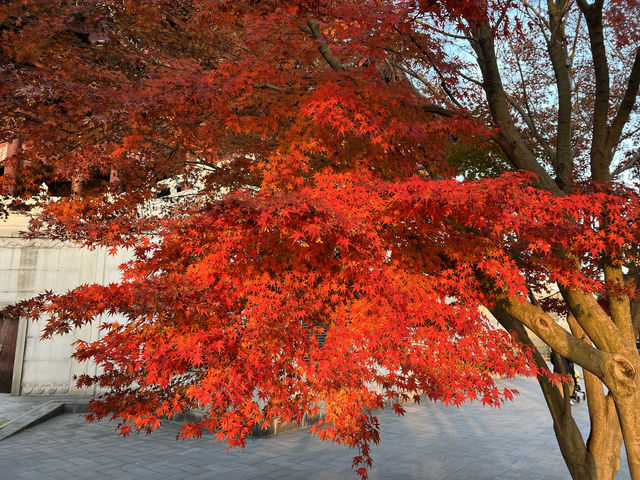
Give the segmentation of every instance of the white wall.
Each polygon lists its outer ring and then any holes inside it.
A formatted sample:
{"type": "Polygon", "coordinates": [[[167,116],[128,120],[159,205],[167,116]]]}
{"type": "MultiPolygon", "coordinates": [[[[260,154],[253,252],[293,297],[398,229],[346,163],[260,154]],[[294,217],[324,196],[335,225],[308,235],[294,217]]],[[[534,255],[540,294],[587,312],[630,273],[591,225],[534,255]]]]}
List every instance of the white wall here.
{"type": "MultiPolygon", "coordinates": [[[[47,290],[62,293],[84,283],[110,283],[118,280],[120,275],[118,265],[130,257],[126,251],[114,257],[107,254],[104,248],[92,250],[82,249],[72,244],[44,239],[25,240],[19,237],[19,232],[26,229],[27,221],[25,216],[11,215],[7,221],[0,222],[0,307],[34,296],[47,290]]],[[[26,395],[75,393],[80,394],[94,393],[93,389],[76,389],[73,376],[85,373],[95,374],[96,366],[87,362],[79,363],[71,359],[72,343],[78,339],[90,341],[98,338],[101,319],[77,329],[69,334],[46,340],[39,339],[46,320],[42,319],[37,322],[21,321],[14,370],[12,393],[26,395]]]]}

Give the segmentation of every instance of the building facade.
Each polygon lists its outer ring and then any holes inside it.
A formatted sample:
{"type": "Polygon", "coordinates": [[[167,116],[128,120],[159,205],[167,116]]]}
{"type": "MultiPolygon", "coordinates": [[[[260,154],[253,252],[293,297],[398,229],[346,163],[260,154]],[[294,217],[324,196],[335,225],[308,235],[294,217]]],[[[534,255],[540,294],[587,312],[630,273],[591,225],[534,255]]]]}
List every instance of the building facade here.
{"type": "MultiPolygon", "coordinates": [[[[0,221],[0,307],[33,297],[47,290],[62,293],[82,284],[89,283],[108,284],[119,280],[120,272],[118,266],[128,258],[126,251],[116,256],[109,255],[104,247],[91,250],[68,243],[44,239],[24,240],[19,233],[27,229],[28,217],[20,215],[12,215],[5,221],[0,221]]],[[[85,362],[80,363],[72,359],[73,342],[80,339],[91,341],[99,338],[99,327],[102,322],[101,318],[70,333],[45,340],[41,339],[45,319],[34,322],[25,319],[2,318],[0,325],[0,392],[18,395],[69,394],[94,394],[93,388],[77,389],[74,376],[84,374],[96,374],[96,365],[85,362]]]]}

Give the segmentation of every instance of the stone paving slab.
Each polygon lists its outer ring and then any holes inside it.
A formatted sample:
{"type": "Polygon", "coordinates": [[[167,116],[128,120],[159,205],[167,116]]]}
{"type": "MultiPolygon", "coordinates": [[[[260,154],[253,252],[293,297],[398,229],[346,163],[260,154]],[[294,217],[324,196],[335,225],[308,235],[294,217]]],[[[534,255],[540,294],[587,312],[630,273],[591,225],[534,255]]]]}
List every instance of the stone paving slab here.
{"type": "MultiPolygon", "coordinates": [[[[114,424],[106,423],[87,424],[78,415],[64,414],[7,439],[0,444],[0,479],[117,479],[121,480],[172,479],[208,480],[225,479],[243,480],[308,479],[321,480],[358,479],[351,467],[351,460],[355,452],[334,444],[324,443],[302,430],[264,437],[248,438],[246,450],[226,452],[226,445],[215,442],[212,437],[176,442],[175,437],[180,425],[169,422],[151,436],[137,435],[125,438],[114,435],[114,424]]],[[[498,411],[476,403],[465,405],[458,409],[428,402],[422,405],[407,404],[405,417],[398,417],[391,411],[379,412],[382,434],[381,444],[373,448],[374,466],[370,474],[373,480],[392,479],[455,480],[534,479],[550,480],[570,478],[558,449],[549,415],[535,380],[522,378],[500,384],[514,386],[520,390],[521,396],[498,411]]],[[[587,430],[588,413],[584,404],[574,406],[574,415],[580,427],[587,430]]],[[[626,480],[630,477],[624,456],[621,470],[616,478],[626,480]]]]}

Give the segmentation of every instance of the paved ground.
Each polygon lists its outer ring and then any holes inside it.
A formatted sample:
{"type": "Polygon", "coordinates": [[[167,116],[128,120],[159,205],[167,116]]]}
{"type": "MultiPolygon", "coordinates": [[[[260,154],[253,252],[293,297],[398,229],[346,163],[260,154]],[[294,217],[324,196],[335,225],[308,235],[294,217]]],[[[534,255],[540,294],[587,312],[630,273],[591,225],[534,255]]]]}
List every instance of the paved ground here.
{"type": "MultiPolygon", "coordinates": [[[[230,479],[236,480],[305,479],[328,480],[357,478],[350,466],[354,452],[333,444],[323,443],[303,430],[273,436],[249,439],[246,450],[226,453],[226,447],[210,438],[175,442],[178,425],[168,423],[151,436],[116,437],[113,433],[113,425],[107,423],[87,424],[75,414],[65,414],[0,442],[0,479],[116,479],[120,480],[173,479],[205,480],[230,479]]],[[[518,379],[515,383],[522,396],[498,411],[472,404],[456,409],[430,403],[420,406],[408,405],[406,417],[400,418],[389,412],[381,412],[382,443],[373,450],[375,464],[371,472],[371,479],[441,479],[458,480],[521,479],[569,479],[554,437],[549,416],[535,381],[530,379],[518,379]]],[[[574,414],[580,425],[586,427],[588,417],[584,403],[574,406],[574,414]]],[[[623,457],[623,467],[617,479],[630,479],[623,457]]],[[[0,416],[4,398],[0,396],[0,416]]]]}

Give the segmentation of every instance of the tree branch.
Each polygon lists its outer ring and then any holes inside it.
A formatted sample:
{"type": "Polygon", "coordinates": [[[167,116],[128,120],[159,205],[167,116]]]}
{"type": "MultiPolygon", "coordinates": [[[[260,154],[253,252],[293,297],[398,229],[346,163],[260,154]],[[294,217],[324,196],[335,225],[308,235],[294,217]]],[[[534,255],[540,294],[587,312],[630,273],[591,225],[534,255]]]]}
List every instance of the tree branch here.
{"type": "Polygon", "coordinates": [[[434,31],[444,36],[456,39],[460,39],[470,41],[476,41],[472,36],[453,34],[437,28],[431,25],[426,22],[416,19],[415,22],[424,27],[434,31]]]}
{"type": "Polygon", "coordinates": [[[524,101],[524,107],[520,106],[515,100],[508,95],[507,98],[509,102],[520,114],[529,127],[534,137],[547,156],[551,159],[555,159],[555,152],[550,147],[548,143],[539,132],[534,119],[534,113],[531,107],[529,99],[529,94],[527,88],[524,74],[522,68],[519,54],[517,48],[513,48],[516,59],[516,65],[519,73],[522,89],[522,93],[524,101]]]}
{"type": "Polygon", "coordinates": [[[621,267],[614,265],[609,259],[605,259],[604,272],[607,285],[607,293],[609,301],[609,309],[611,318],[626,339],[630,341],[634,341],[635,337],[633,329],[631,314],[631,308],[629,296],[625,293],[620,293],[619,289],[625,286],[624,276],[621,267]]]}
{"type": "Polygon", "coordinates": [[[573,159],[571,145],[572,90],[568,53],[565,43],[565,37],[564,18],[570,0],[564,0],[559,4],[555,4],[549,0],[548,4],[549,16],[549,23],[551,27],[551,35],[547,44],[547,48],[554,72],[558,97],[556,141],[555,169],[557,177],[557,182],[560,188],[565,191],[570,191],[569,179],[573,169],[573,159]]]}
{"type": "Polygon", "coordinates": [[[509,314],[520,321],[537,335],[554,350],[574,362],[585,368],[600,378],[604,377],[605,354],[572,334],[557,324],[554,319],[545,313],[543,309],[521,299],[509,297],[505,294],[498,294],[497,299],[497,305],[509,314]]]}
{"type": "Polygon", "coordinates": [[[557,195],[563,195],[564,193],[538,161],[535,155],[529,148],[515,126],[509,110],[507,98],[503,86],[496,55],[492,32],[486,24],[471,25],[472,33],[478,42],[470,44],[475,51],[478,58],[478,62],[483,78],[483,87],[486,94],[489,107],[497,132],[494,138],[507,157],[510,163],[517,168],[535,173],[538,177],[538,182],[541,187],[557,195]]]}
{"type": "Polygon", "coordinates": [[[581,24],[583,13],[582,15],[582,11],[580,11],[580,12],[573,39],[570,57],[569,56],[570,67],[572,66],[574,62],[577,44],[580,31],[581,24]]]}
{"type": "Polygon", "coordinates": [[[283,90],[282,88],[272,84],[266,83],[255,83],[254,82],[253,87],[257,89],[270,89],[275,91],[282,92],[283,90]]]}
{"type": "Polygon", "coordinates": [[[619,328],[614,324],[606,313],[598,303],[592,294],[576,289],[571,290],[565,287],[560,287],[560,291],[569,309],[588,336],[598,349],[608,352],[627,353],[631,353],[619,328]]]}
{"type": "Polygon", "coordinates": [[[637,165],[640,160],[640,150],[637,150],[633,155],[621,164],[617,166],[611,176],[614,178],[616,177],[625,171],[637,165]]]}
{"type": "Polygon", "coordinates": [[[525,0],[521,0],[523,5],[534,14],[539,23],[546,27],[546,28],[550,30],[550,26],[547,19],[545,17],[540,11],[527,1],[525,0]]]}
{"type": "Polygon", "coordinates": [[[423,111],[436,114],[442,116],[451,118],[462,113],[435,105],[425,105],[421,107],[423,111]]]}
{"type": "Polygon", "coordinates": [[[540,146],[549,157],[552,160],[555,156],[554,152],[550,149],[546,141],[542,137],[539,133],[537,129],[533,120],[527,111],[513,99],[510,95],[506,94],[507,99],[509,103],[520,115],[523,120],[527,125],[532,134],[537,141],[540,146]]]}
{"type": "MultiPolygon", "coordinates": [[[[635,338],[637,338],[640,333],[640,299],[636,297],[631,300],[631,309],[632,323],[633,325],[635,338]]],[[[625,280],[632,285],[633,285],[637,292],[640,287],[640,268],[634,263],[627,266],[629,270],[627,275],[625,276],[625,280]]]]}
{"type": "Polygon", "coordinates": [[[393,62],[393,66],[397,68],[406,74],[417,80],[421,83],[435,96],[439,96],[439,94],[433,85],[423,76],[409,67],[407,67],[398,63],[393,62]]]}
{"type": "Polygon", "coordinates": [[[611,152],[607,150],[608,130],[608,116],[610,96],[610,85],[609,70],[603,31],[602,1],[598,0],[592,4],[588,4],[586,0],[576,0],[584,16],[588,27],[591,51],[592,55],[596,86],[593,116],[592,140],[590,157],[591,165],[591,176],[594,181],[607,184],[611,178],[609,168],[611,161],[611,152]]]}
{"type": "Polygon", "coordinates": [[[628,80],[623,99],[613,120],[610,128],[606,147],[612,150],[618,142],[635,104],[640,86],[640,46],[636,51],[634,62],[628,80]]]}
{"type": "Polygon", "coordinates": [[[462,105],[453,94],[446,84],[446,80],[432,59],[428,51],[424,49],[414,37],[415,36],[410,35],[409,37],[412,42],[428,60],[429,64],[434,70],[438,76],[441,80],[440,86],[443,90],[451,102],[457,107],[462,109],[464,107],[462,105]]]}
{"type": "MultiPolygon", "coordinates": [[[[346,69],[342,64],[337,58],[333,56],[330,50],[326,44],[321,42],[318,47],[318,49],[325,60],[334,70],[344,71],[346,69]]],[[[300,27],[304,32],[308,33],[316,40],[322,40],[323,36],[314,20],[310,19],[307,21],[308,29],[302,26],[300,27]]]]}
{"type": "MultiPolygon", "coordinates": [[[[564,413],[563,408],[564,404],[562,396],[558,387],[549,381],[548,377],[543,372],[536,377],[539,383],[549,410],[555,423],[560,423],[564,413]]],[[[520,342],[530,347],[535,347],[522,323],[509,314],[503,308],[497,307],[491,310],[491,313],[506,330],[515,332],[520,342]]],[[[547,363],[542,357],[538,349],[534,348],[534,360],[538,369],[548,369],[547,363]]]]}
{"type": "MultiPolygon", "coordinates": [[[[587,442],[587,450],[596,457],[608,455],[612,452],[619,454],[622,438],[620,427],[612,398],[605,395],[602,381],[586,369],[583,371],[590,423],[590,433],[587,442]]],[[[590,340],[573,315],[569,314],[567,320],[572,333],[591,345],[590,340]]]]}

